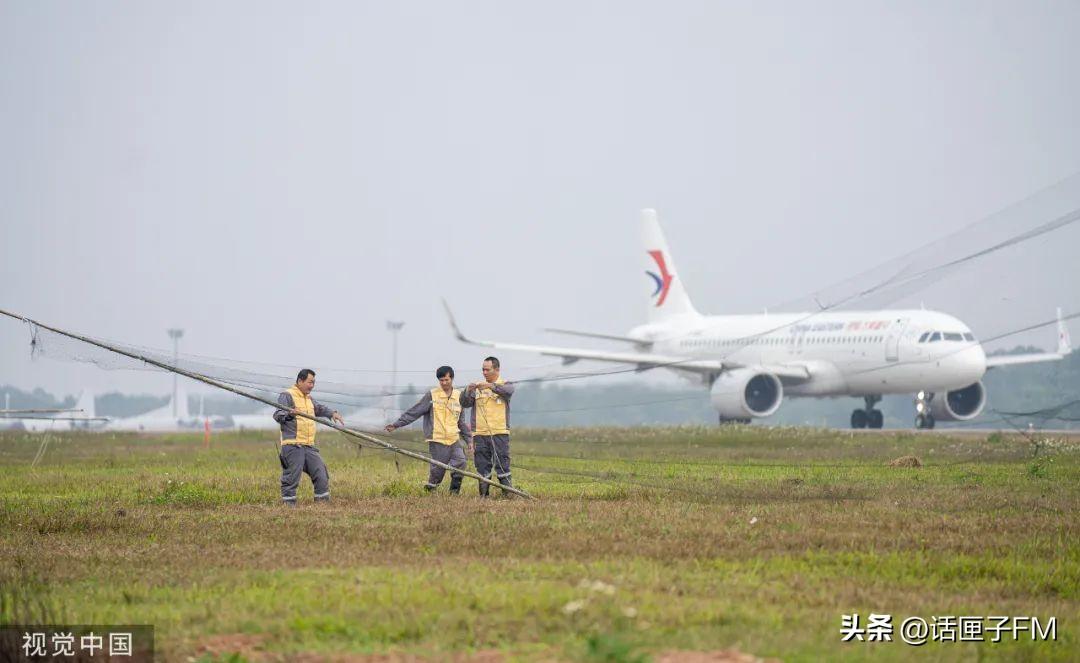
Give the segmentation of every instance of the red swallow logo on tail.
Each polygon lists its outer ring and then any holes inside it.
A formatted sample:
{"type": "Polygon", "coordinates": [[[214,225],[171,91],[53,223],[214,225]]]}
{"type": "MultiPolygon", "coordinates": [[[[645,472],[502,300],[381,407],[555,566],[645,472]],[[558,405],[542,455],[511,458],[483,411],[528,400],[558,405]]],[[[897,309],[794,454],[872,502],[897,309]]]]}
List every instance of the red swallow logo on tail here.
{"type": "Polygon", "coordinates": [[[662,306],[668,294],[674,276],[668,271],[662,251],[656,250],[651,250],[647,252],[658,266],[659,274],[647,270],[645,273],[655,281],[656,289],[652,295],[654,297],[658,297],[656,305],[658,307],[662,306]]]}

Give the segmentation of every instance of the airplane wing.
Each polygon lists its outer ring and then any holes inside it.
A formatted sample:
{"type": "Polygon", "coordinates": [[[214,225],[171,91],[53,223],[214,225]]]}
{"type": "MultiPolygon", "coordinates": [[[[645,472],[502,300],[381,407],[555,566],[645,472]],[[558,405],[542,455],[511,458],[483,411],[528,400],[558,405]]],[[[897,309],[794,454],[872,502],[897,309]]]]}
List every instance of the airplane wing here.
{"type": "Polygon", "coordinates": [[[646,340],[625,336],[580,331],[555,328],[545,328],[545,331],[554,333],[598,339],[607,340],[630,343],[634,345],[640,350],[644,350],[651,346],[651,342],[646,340]]]}
{"type": "Polygon", "coordinates": [[[1029,353],[1023,354],[987,356],[986,361],[987,368],[1038,363],[1062,360],[1072,352],[1071,339],[1061,309],[1057,308],[1057,326],[1058,342],[1057,351],[1052,353],[1029,353]]]}
{"type": "Polygon", "coordinates": [[[522,351],[563,358],[564,363],[569,364],[583,359],[636,365],[639,371],[662,367],[668,367],[697,373],[719,373],[724,367],[720,361],[696,359],[687,357],[640,352],[615,352],[603,350],[530,345],[471,339],[462,333],[448,305],[443,302],[455,336],[461,341],[470,344],[498,349],[522,351]]]}
{"type": "MultiPolygon", "coordinates": [[[[801,383],[810,380],[813,376],[810,370],[806,365],[795,363],[790,364],[762,364],[750,366],[750,367],[759,369],[763,372],[770,373],[780,378],[782,382],[786,385],[801,383]]],[[[737,367],[732,364],[732,368],[737,367]]]]}
{"type": "MultiPolygon", "coordinates": [[[[445,300],[443,303],[455,336],[462,342],[497,349],[523,351],[562,358],[566,365],[582,359],[634,365],[641,371],[656,368],[668,368],[689,373],[708,374],[718,374],[724,370],[744,367],[743,364],[724,363],[718,360],[698,359],[683,356],[667,355],[644,352],[618,352],[603,350],[531,345],[471,339],[463,334],[445,300]]],[[[807,366],[796,364],[777,364],[773,365],[754,365],[753,368],[776,375],[786,383],[803,382],[812,378],[807,366]]]]}
{"type": "Polygon", "coordinates": [[[1064,359],[1065,355],[1054,353],[1028,353],[1024,354],[987,356],[986,363],[987,368],[992,368],[1005,366],[1058,361],[1064,359]]]}

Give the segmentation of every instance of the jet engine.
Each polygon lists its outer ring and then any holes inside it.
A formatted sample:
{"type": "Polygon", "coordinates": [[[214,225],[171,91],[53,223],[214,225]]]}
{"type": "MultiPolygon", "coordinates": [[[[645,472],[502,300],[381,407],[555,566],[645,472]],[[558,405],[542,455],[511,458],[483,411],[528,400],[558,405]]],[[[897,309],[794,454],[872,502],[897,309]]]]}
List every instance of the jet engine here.
{"type": "Polygon", "coordinates": [[[943,394],[937,394],[930,404],[931,413],[937,421],[967,421],[973,419],[981,413],[986,403],[986,392],[981,382],[976,382],[964,388],[950,391],[943,394]]]}
{"type": "Polygon", "coordinates": [[[741,368],[722,372],[713,383],[711,390],[711,403],[723,418],[735,420],[747,419],[753,417],[766,417],[776,412],[782,402],[783,388],[779,379],[774,375],[747,368],[741,368]]]}

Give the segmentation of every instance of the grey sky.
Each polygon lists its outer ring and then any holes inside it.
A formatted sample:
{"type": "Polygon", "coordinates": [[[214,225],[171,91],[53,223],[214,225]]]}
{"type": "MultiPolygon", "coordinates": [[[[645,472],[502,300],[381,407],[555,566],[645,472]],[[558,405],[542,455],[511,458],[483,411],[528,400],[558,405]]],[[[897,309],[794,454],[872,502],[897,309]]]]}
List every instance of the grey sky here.
{"type": "MultiPolygon", "coordinates": [[[[86,333],[155,347],[167,347],[166,327],[183,326],[187,352],[288,364],[383,369],[391,366],[385,318],[403,318],[401,367],[426,370],[446,361],[473,370],[483,353],[453,341],[438,301],[447,296],[468,333],[507,340],[544,340],[540,326],[561,326],[621,332],[644,319],[637,227],[639,207],[657,207],[690,295],[703,313],[748,312],[804,294],[942,236],[1080,170],[1080,4],[1075,2],[507,3],[69,3],[0,1],[0,216],[4,249],[0,306],[86,333]]],[[[166,393],[168,378],[30,360],[25,327],[0,320],[0,382],[71,392],[87,387],[166,393]]],[[[1075,287],[1053,298],[1080,310],[1075,287]]],[[[1075,265],[1054,278],[1080,281],[1075,265]]],[[[957,305],[993,319],[986,306],[957,305]]],[[[544,360],[520,355],[513,363],[541,364],[544,360]]]]}

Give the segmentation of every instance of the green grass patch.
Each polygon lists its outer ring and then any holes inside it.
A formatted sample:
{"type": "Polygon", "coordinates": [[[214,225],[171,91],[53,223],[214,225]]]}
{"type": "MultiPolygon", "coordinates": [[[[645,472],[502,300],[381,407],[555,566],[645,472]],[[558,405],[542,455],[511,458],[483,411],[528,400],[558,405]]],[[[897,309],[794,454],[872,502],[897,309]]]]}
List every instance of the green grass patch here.
{"type": "MultiPolygon", "coordinates": [[[[274,435],[220,434],[203,450],[201,436],[61,435],[36,467],[29,467],[39,444],[34,436],[0,433],[0,615],[6,623],[54,616],[76,623],[153,623],[164,660],[250,661],[347,655],[443,659],[483,657],[535,660],[646,661],[673,651],[739,651],[791,660],[895,660],[1076,660],[1080,612],[1080,444],[1067,438],[1039,442],[1012,435],[856,435],[812,429],[672,428],[520,430],[513,441],[515,483],[538,499],[480,499],[470,479],[459,496],[424,491],[425,464],[355,449],[338,438],[324,435],[322,445],[332,478],[332,503],[315,505],[305,478],[297,510],[280,506],[274,435]],[[932,643],[917,650],[901,643],[840,643],[841,614],[933,615],[1031,615],[1058,618],[1058,642],[932,643]],[[918,455],[921,468],[888,467],[889,460],[918,455]]],[[[419,441],[403,435],[402,445],[423,450],[419,441]]]]}

